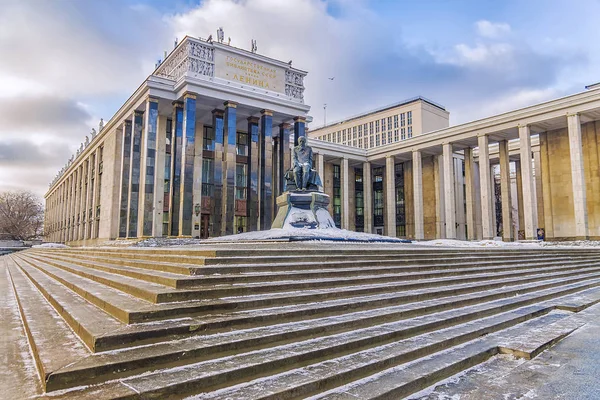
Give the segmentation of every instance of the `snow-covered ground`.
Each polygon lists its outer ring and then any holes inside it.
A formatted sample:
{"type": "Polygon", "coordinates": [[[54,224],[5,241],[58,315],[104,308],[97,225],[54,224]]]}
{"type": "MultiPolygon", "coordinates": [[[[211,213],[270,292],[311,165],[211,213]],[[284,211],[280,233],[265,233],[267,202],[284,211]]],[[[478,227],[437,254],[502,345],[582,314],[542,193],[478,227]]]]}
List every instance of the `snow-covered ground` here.
{"type": "Polygon", "coordinates": [[[44,244],[37,245],[33,245],[32,248],[70,248],[67,245],[58,243],[42,243],[44,244]]]}
{"type": "Polygon", "coordinates": [[[286,227],[282,229],[273,229],[262,231],[248,232],[234,235],[212,238],[205,241],[210,242],[224,242],[247,241],[287,240],[321,240],[344,241],[379,242],[386,242],[403,243],[402,239],[389,237],[373,234],[351,231],[343,229],[332,228],[320,229],[310,229],[286,227]]]}

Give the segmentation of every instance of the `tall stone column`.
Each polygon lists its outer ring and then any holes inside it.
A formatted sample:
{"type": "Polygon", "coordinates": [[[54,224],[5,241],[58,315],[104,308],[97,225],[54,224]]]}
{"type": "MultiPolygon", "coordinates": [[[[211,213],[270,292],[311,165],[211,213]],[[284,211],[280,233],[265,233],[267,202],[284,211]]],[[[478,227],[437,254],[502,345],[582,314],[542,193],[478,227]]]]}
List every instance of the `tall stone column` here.
{"type": "MultiPolygon", "coordinates": [[[[373,188],[372,181],[371,162],[363,162],[363,186],[364,208],[364,230],[368,233],[372,233],[373,229],[373,188]]],[[[320,177],[324,180],[324,176],[320,177]]]]}
{"type": "Polygon", "coordinates": [[[127,238],[136,238],[138,235],[137,223],[138,219],[139,201],[140,171],[141,154],[140,154],[142,134],[143,124],[143,111],[134,110],[134,114],[132,128],[131,152],[130,175],[129,194],[128,217],[128,229],[127,238]]]}
{"type": "Polygon", "coordinates": [[[585,240],[589,239],[587,202],[586,191],[586,185],[584,171],[581,126],[579,114],[568,114],[567,117],[571,168],[572,186],[575,222],[575,235],[578,240],[585,240]]]}
{"type": "Polygon", "coordinates": [[[510,177],[510,166],[508,142],[506,139],[499,142],[499,159],[500,165],[501,187],[502,211],[503,239],[505,241],[513,241],[512,212],[511,180],[510,177]]]}
{"type": "Polygon", "coordinates": [[[224,143],[223,187],[222,217],[221,228],[221,235],[230,235],[234,233],[235,197],[236,152],[236,111],[237,103],[229,101],[224,103],[224,143]]]}
{"type": "Polygon", "coordinates": [[[471,148],[464,148],[465,174],[465,184],[466,200],[465,198],[466,210],[467,238],[469,240],[474,240],[477,238],[476,221],[476,214],[475,210],[476,206],[475,191],[474,169],[473,152],[471,148]]]}
{"type": "Polygon", "coordinates": [[[214,139],[213,182],[213,209],[210,218],[210,236],[215,237],[220,236],[222,232],[223,188],[223,164],[224,138],[224,122],[223,117],[225,113],[221,110],[215,109],[212,113],[213,121],[214,139]]]}
{"type": "Polygon", "coordinates": [[[141,149],[140,182],[140,189],[141,199],[139,207],[139,217],[137,229],[139,236],[150,237],[153,235],[153,225],[155,214],[154,194],[156,185],[156,172],[157,166],[156,159],[156,155],[158,107],[158,99],[149,97],[146,102],[145,121],[141,149]]]}
{"type": "Polygon", "coordinates": [[[422,170],[422,156],[421,152],[417,150],[413,150],[412,154],[413,174],[413,196],[414,208],[415,240],[424,240],[424,220],[423,197],[422,170]]]}
{"type": "Polygon", "coordinates": [[[259,138],[259,152],[260,174],[260,217],[259,230],[270,230],[273,219],[273,194],[272,181],[273,177],[272,154],[272,118],[273,112],[269,110],[262,110],[260,119],[261,131],[259,138]]]}
{"type": "Polygon", "coordinates": [[[180,196],[181,200],[180,209],[180,236],[191,236],[192,232],[193,202],[194,165],[195,151],[195,136],[196,114],[196,95],[192,93],[185,93],[183,103],[183,126],[182,124],[183,137],[181,167],[181,175],[180,196]]]}
{"type": "Polygon", "coordinates": [[[247,229],[249,232],[258,230],[259,206],[260,197],[258,192],[260,167],[259,164],[259,119],[256,117],[250,117],[247,119],[248,123],[248,161],[249,159],[247,178],[247,229]]]}
{"type": "Polygon", "coordinates": [[[492,181],[490,174],[489,157],[489,144],[488,137],[485,135],[478,136],[479,158],[479,172],[480,180],[481,202],[482,230],[483,239],[493,239],[494,236],[493,231],[493,193],[491,189],[492,181]]]}
{"type": "Polygon", "coordinates": [[[533,240],[537,239],[537,200],[532,167],[532,158],[530,132],[529,126],[519,126],[520,151],[522,174],[523,194],[525,233],[526,240],[533,240]]]}
{"type": "Polygon", "coordinates": [[[290,125],[286,123],[279,124],[279,148],[278,146],[279,156],[278,155],[279,162],[278,166],[279,168],[279,172],[278,176],[279,180],[279,191],[278,195],[283,193],[285,184],[285,174],[287,170],[291,167],[290,144],[289,140],[290,130],[290,125]]]}
{"type": "Polygon", "coordinates": [[[172,176],[170,188],[170,235],[175,236],[179,236],[181,231],[180,219],[181,201],[182,172],[183,134],[183,102],[173,101],[172,136],[171,153],[171,174],[172,176]]]}
{"type": "Polygon", "coordinates": [[[386,155],[386,162],[385,174],[386,184],[386,197],[385,201],[386,213],[386,221],[385,225],[387,233],[387,236],[394,237],[396,236],[396,207],[395,169],[395,161],[394,156],[386,155]]]}
{"type": "MultiPolygon", "coordinates": [[[[131,158],[131,140],[132,128],[131,121],[127,120],[124,122],[123,137],[123,144],[121,160],[121,170],[120,193],[120,210],[119,233],[119,237],[124,238],[127,236],[127,221],[129,197],[130,168],[131,158]]],[[[91,201],[93,191],[91,185],[92,178],[90,169],[90,199],[91,201]]],[[[91,238],[91,229],[87,237],[91,238]]],[[[89,215],[90,221],[91,222],[92,215],[89,215]]]]}
{"type": "Polygon", "coordinates": [[[494,169],[494,165],[490,165],[490,177],[491,175],[490,184],[490,190],[492,194],[492,228],[494,237],[496,237],[498,233],[497,214],[497,199],[498,201],[496,190],[495,178],[494,169]]]}
{"type": "Polygon", "coordinates": [[[341,164],[341,186],[342,208],[342,222],[341,220],[342,229],[350,229],[350,224],[349,189],[349,163],[348,158],[344,157],[341,164]]]}
{"type": "Polygon", "coordinates": [[[153,212],[152,235],[154,237],[160,237],[168,232],[163,232],[164,195],[165,191],[165,170],[166,148],[166,132],[167,118],[164,116],[159,116],[157,125],[155,171],[155,184],[153,200],[153,212]]]}
{"type": "Polygon", "coordinates": [[[520,160],[515,162],[516,181],[517,193],[518,220],[518,230],[524,230],[523,194],[522,181],[522,177],[521,164],[520,160]]]}
{"type": "Polygon", "coordinates": [[[456,216],[455,181],[454,173],[453,150],[451,143],[445,143],[443,146],[443,161],[444,181],[445,203],[445,216],[446,238],[449,239],[456,239],[457,235],[456,226],[456,216]]]}
{"type": "Polygon", "coordinates": [[[297,146],[299,137],[305,137],[306,135],[306,118],[304,117],[299,116],[294,118],[294,146],[297,146]]]}

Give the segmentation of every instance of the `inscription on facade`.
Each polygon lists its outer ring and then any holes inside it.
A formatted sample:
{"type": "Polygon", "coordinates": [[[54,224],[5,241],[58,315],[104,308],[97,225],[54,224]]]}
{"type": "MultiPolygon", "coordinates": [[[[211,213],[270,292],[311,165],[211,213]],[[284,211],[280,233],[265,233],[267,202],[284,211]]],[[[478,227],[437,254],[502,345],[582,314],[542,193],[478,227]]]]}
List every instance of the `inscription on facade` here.
{"type": "Polygon", "coordinates": [[[240,84],[247,85],[275,92],[285,93],[285,69],[236,54],[215,49],[215,76],[219,78],[235,82],[240,84]]]}

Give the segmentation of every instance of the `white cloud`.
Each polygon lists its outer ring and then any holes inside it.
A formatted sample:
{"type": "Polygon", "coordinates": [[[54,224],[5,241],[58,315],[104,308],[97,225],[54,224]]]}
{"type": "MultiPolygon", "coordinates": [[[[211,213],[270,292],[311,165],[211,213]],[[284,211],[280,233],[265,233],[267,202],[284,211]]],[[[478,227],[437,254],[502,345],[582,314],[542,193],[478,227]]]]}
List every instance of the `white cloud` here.
{"type": "Polygon", "coordinates": [[[481,20],[476,22],[476,28],[479,35],[483,37],[494,39],[499,38],[508,34],[511,32],[511,28],[509,24],[505,23],[494,23],[487,20],[481,20]]]}

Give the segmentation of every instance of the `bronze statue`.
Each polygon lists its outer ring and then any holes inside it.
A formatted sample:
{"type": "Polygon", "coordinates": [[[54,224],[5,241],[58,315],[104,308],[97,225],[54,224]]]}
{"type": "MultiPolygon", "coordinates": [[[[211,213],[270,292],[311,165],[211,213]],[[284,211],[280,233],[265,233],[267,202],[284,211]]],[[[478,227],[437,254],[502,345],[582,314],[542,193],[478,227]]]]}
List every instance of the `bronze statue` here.
{"type": "Polygon", "coordinates": [[[295,147],[292,152],[292,168],[285,173],[286,186],[284,190],[303,191],[319,191],[319,186],[323,186],[321,180],[316,170],[312,168],[313,156],[312,148],[306,144],[306,138],[301,136],[298,140],[299,145],[295,147]]]}

